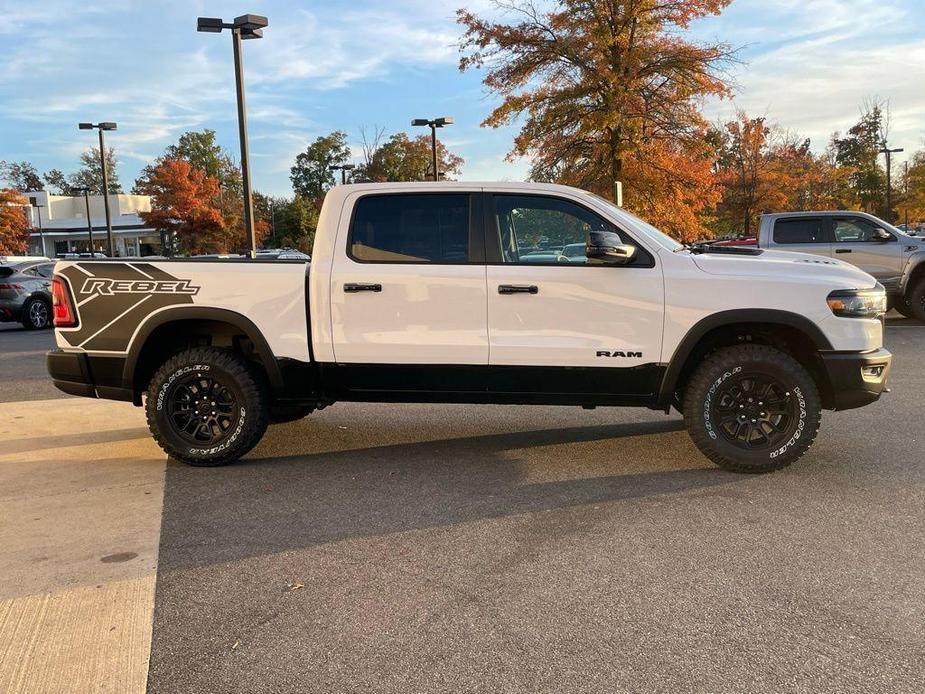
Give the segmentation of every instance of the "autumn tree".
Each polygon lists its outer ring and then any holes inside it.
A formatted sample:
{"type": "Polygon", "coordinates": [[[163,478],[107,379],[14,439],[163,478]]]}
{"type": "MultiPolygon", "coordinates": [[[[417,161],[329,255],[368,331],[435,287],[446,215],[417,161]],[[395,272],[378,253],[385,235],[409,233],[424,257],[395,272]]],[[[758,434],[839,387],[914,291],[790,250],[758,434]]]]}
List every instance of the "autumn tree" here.
{"type": "Polygon", "coordinates": [[[207,253],[228,253],[234,245],[234,239],[227,233],[223,217],[218,209],[212,204],[219,193],[218,181],[190,165],[185,159],[165,159],[158,165],[148,170],[146,178],[137,182],[136,187],[140,193],[151,196],[151,211],[139,213],[144,222],[162,233],[162,237],[175,238],[180,253],[192,255],[207,253]]]}
{"type": "Polygon", "coordinates": [[[0,189],[0,255],[15,255],[24,253],[27,249],[30,230],[29,223],[23,207],[29,203],[16,189],[0,189]]]}
{"type": "MultiPolygon", "coordinates": [[[[420,135],[411,139],[406,133],[395,133],[386,142],[370,147],[364,147],[365,162],[357,169],[357,179],[380,182],[391,181],[424,181],[433,179],[432,166],[432,144],[429,135],[420,135]]],[[[438,166],[441,176],[449,179],[460,173],[464,159],[458,155],[452,154],[442,142],[438,140],[437,145],[438,166]]]]}
{"type": "Polygon", "coordinates": [[[897,208],[901,221],[920,222],[925,220],[925,150],[914,153],[908,164],[908,168],[904,169],[901,176],[900,185],[901,194],[897,208]]]}
{"type": "Polygon", "coordinates": [[[503,100],[482,125],[497,127],[519,118],[523,121],[510,156],[530,156],[533,162],[532,178],[576,185],[612,198],[616,180],[623,181],[627,206],[679,238],[693,238],[708,233],[699,216],[719,199],[712,173],[714,154],[706,136],[709,127],[699,109],[702,99],[730,94],[722,70],[733,54],[726,44],[700,44],[686,39],[683,32],[694,19],[721,12],[732,0],[558,0],[548,12],[532,0],[502,5],[519,19],[511,24],[490,22],[462,8],[456,15],[465,29],[461,45],[460,69],[487,67],[484,85],[503,100]]]}
{"type": "Polygon", "coordinates": [[[790,171],[783,164],[786,160],[782,151],[776,151],[773,129],[763,117],[751,118],[740,110],[735,120],[725,124],[722,133],[723,139],[716,165],[717,182],[722,186],[722,197],[717,208],[718,227],[724,230],[750,235],[755,231],[758,217],[763,210],[780,210],[788,205],[788,190],[791,183],[790,171]]]}
{"type": "Polygon", "coordinates": [[[207,129],[200,131],[189,131],[182,134],[176,144],[168,146],[163,158],[174,159],[179,158],[184,159],[196,168],[219,181],[219,185],[223,188],[239,188],[243,185],[240,170],[233,158],[227,151],[218,144],[215,131],[211,129],[207,129]]]}
{"type": "Polygon", "coordinates": [[[42,181],[34,165],[27,161],[12,162],[0,161],[0,181],[4,181],[12,188],[21,192],[34,191],[40,191],[44,189],[42,181]]]}
{"type": "Polygon", "coordinates": [[[351,152],[347,143],[346,132],[335,131],[330,134],[318,137],[302,153],[298,154],[289,172],[294,192],[298,195],[313,202],[319,210],[326,191],[337,182],[331,167],[345,164],[350,161],[351,152]]]}
{"type": "MultiPolygon", "coordinates": [[[[81,168],[67,177],[67,182],[70,189],[87,187],[92,195],[103,195],[103,179],[99,148],[94,147],[83,152],[80,156],[81,168]]],[[[109,147],[106,151],[106,170],[109,195],[122,193],[122,189],[117,172],[117,162],[113,148],[109,147]]]]}

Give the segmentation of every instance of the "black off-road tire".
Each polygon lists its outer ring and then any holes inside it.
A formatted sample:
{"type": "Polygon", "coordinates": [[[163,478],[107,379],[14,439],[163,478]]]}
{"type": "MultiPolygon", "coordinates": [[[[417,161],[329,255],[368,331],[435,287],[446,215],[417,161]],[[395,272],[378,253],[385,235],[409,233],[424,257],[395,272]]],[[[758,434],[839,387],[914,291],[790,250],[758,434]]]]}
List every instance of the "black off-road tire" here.
{"type": "Polygon", "coordinates": [[[906,295],[906,304],[901,308],[897,305],[897,310],[907,317],[916,319],[925,322],[925,276],[918,281],[906,295]]]}
{"type": "Polygon", "coordinates": [[[22,309],[22,314],[21,321],[25,329],[30,330],[38,330],[51,327],[52,323],[52,313],[51,308],[47,302],[40,298],[36,297],[32,297],[25,302],[22,309]]]}
{"type": "MultiPolygon", "coordinates": [[[[707,458],[725,470],[746,473],[766,473],[787,467],[801,457],[814,442],[821,421],[821,401],[812,375],[795,359],[780,350],[761,345],[740,345],[719,350],[709,356],[693,373],[686,386],[683,399],[685,424],[694,443],[707,458]],[[785,427],[782,419],[775,420],[781,427],[783,433],[771,435],[779,438],[771,443],[748,448],[744,442],[734,440],[720,424],[722,419],[719,413],[720,399],[729,397],[728,392],[751,378],[771,380],[786,390],[785,405],[779,406],[790,411],[785,427]]],[[[753,407],[749,400],[745,408],[753,407]]]]}
{"type": "Polygon", "coordinates": [[[302,419],[312,413],[317,408],[313,405],[274,405],[270,407],[269,416],[269,424],[276,424],[286,423],[302,419]]]}
{"type": "Polygon", "coordinates": [[[156,371],[148,387],[145,406],[148,425],[155,440],[170,457],[192,466],[217,466],[231,463],[249,452],[261,439],[268,425],[269,401],[263,379],[243,358],[231,351],[208,347],[197,347],[182,352],[172,357],[156,371]],[[216,422],[219,433],[216,439],[202,443],[191,441],[180,432],[181,427],[171,417],[170,410],[184,395],[177,390],[185,387],[187,396],[190,390],[205,382],[214,383],[213,388],[225,388],[231,405],[226,406],[234,415],[233,423],[223,433],[216,422]]]}

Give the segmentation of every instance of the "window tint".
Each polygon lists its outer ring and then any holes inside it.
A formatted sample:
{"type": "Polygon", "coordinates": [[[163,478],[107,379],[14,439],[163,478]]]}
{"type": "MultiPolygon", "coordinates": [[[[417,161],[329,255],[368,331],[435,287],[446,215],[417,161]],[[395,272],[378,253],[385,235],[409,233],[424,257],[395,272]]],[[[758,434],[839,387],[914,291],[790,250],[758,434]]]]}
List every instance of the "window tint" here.
{"type": "Polygon", "coordinates": [[[38,267],[38,272],[41,277],[46,278],[53,278],[54,264],[45,264],[38,267]]]}
{"type": "Polygon", "coordinates": [[[807,218],[805,219],[791,219],[777,220],[774,225],[773,239],[776,244],[824,243],[828,242],[824,232],[823,218],[807,218]]]}
{"type": "Polygon", "coordinates": [[[27,268],[20,271],[20,274],[32,277],[38,276],[38,269],[35,265],[27,268]]]}
{"type": "Polygon", "coordinates": [[[867,242],[874,241],[876,237],[875,230],[877,226],[865,219],[861,218],[845,218],[834,220],[834,229],[835,241],[839,243],[848,243],[867,242]]]}
{"type": "MultiPolygon", "coordinates": [[[[634,243],[627,236],[601,217],[581,206],[560,198],[536,196],[494,195],[498,240],[500,244],[502,262],[521,264],[586,264],[585,247],[588,233],[592,231],[609,231],[617,233],[625,243],[634,243]]],[[[637,258],[630,265],[649,264],[651,259],[641,248],[637,248],[637,258]]]]}
{"type": "Polygon", "coordinates": [[[466,263],[469,256],[469,194],[389,194],[364,196],[356,204],[350,236],[350,256],[364,262],[443,263],[466,263]]]}

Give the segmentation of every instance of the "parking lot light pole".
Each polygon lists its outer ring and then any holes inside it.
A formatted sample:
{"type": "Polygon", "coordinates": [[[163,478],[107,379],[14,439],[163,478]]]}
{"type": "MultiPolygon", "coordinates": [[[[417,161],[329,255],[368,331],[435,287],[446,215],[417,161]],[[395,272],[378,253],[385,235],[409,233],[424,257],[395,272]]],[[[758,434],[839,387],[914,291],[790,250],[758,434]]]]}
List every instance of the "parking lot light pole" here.
{"type": "Polygon", "coordinates": [[[432,172],[434,181],[438,181],[440,177],[438,167],[437,150],[436,129],[449,125],[454,124],[454,118],[449,116],[433,119],[419,118],[413,119],[411,125],[415,127],[420,126],[429,126],[431,130],[432,160],[432,172]]]}
{"type": "Polygon", "coordinates": [[[104,131],[117,129],[117,124],[114,122],[101,122],[96,124],[87,122],[82,122],[77,126],[82,130],[86,130],[97,129],[99,134],[99,144],[101,164],[102,182],[102,192],[104,204],[107,234],[108,257],[114,257],[114,242],[109,201],[108,180],[108,175],[106,161],[106,154],[104,136],[104,131]]]}
{"type": "Polygon", "coordinates": [[[892,224],[892,207],[891,184],[891,155],[894,153],[899,153],[905,150],[902,148],[896,148],[890,149],[884,141],[884,146],[878,152],[885,154],[886,160],[887,187],[886,192],[886,210],[888,219],[886,221],[892,224]]]}
{"type": "Polygon", "coordinates": [[[197,32],[218,33],[230,28],[232,37],[236,86],[236,94],[241,157],[241,165],[244,193],[244,221],[250,244],[250,258],[256,258],[256,239],[254,221],[253,198],[250,175],[249,146],[247,132],[246,112],[241,41],[262,38],[262,29],[268,25],[267,17],[249,14],[236,17],[232,23],[225,23],[221,18],[199,17],[197,21],[197,32]]]}
{"type": "Polygon", "coordinates": [[[346,172],[351,171],[355,169],[355,164],[344,164],[330,167],[331,171],[341,170],[341,183],[346,185],[346,172]]]}

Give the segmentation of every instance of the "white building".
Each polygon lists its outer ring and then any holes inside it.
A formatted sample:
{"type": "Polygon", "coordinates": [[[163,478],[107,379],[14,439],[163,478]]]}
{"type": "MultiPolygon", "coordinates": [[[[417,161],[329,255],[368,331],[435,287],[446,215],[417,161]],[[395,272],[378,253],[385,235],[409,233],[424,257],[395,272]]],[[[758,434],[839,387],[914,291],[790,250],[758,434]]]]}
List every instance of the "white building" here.
{"type": "MultiPolygon", "coordinates": [[[[29,253],[53,257],[73,252],[87,252],[90,248],[86,203],[84,196],[66,196],[52,195],[43,190],[23,194],[31,202],[26,211],[33,229],[30,238],[29,253]]],[[[160,233],[145,224],[138,213],[150,211],[150,196],[115,194],[109,197],[115,256],[159,255],[161,248],[160,233]]],[[[93,250],[105,252],[107,248],[107,232],[103,196],[89,196],[90,224],[92,228],[93,250]]]]}

